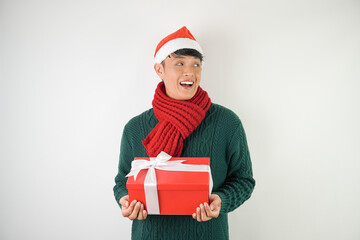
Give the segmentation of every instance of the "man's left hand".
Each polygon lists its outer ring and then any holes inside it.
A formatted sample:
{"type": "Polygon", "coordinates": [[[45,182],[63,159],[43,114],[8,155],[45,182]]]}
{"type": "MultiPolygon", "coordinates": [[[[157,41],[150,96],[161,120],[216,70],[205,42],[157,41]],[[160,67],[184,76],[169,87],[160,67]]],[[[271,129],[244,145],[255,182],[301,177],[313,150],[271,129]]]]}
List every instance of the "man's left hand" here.
{"type": "Polygon", "coordinates": [[[217,218],[219,215],[221,207],[221,201],[220,197],[216,194],[211,194],[210,199],[210,207],[208,203],[200,204],[200,207],[197,208],[195,213],[192,214],[192,217],[198,221],[198,222],[207,221],[213,218],[217,218]]]}

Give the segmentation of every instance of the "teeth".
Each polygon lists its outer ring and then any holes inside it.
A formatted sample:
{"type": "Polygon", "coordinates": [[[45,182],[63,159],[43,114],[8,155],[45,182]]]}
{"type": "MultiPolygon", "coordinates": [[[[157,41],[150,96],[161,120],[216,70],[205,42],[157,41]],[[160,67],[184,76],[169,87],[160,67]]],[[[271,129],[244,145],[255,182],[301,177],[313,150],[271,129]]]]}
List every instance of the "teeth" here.
{"type": "Polygon", "coordinates": [[[193,85],[193,82],[185,81],[180,83],[182,85],[193,85]]]}

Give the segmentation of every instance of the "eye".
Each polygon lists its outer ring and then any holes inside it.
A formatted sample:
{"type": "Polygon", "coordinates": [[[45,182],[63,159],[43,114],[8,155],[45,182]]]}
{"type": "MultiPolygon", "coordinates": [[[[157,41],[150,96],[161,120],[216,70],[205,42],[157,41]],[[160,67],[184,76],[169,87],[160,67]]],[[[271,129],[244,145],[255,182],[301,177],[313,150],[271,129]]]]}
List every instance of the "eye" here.
{"type": "Polygon", "coordinates": [[[197,63],[193,65],[196,67],[199,67],[201,65],[197,63]]]}
{"type": "Polygon", "coordinates": [[[177,66],[183,66],[183,63],[181,62],[176,63],[177,66]]]}

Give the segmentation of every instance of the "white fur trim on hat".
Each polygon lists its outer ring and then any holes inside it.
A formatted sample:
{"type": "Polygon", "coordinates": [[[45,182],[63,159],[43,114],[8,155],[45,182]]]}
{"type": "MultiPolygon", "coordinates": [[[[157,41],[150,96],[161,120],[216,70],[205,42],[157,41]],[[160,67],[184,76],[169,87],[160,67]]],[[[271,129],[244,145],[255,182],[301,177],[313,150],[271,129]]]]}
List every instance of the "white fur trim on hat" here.
{"type": "Polygon", "coordinates": [[[203,52],[198,42],[194,40],[187,38],[178,38],[171,40],[164,44],[158,51],[154,59],[155,63],[161,63],[167,56],[176,51],[180,49],[188,48],[190,49],[194,49],[203,54],[203,52]]]}

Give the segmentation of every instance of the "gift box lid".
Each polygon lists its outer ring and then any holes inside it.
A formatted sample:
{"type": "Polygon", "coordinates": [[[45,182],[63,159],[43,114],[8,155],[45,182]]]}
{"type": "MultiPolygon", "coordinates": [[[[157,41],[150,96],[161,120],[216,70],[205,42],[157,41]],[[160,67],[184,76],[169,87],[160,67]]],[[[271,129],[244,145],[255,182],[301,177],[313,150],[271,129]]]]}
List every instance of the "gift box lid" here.
{"type": "MultiPolygon", "coordinates": [[[[157,182],[157,189],[160,190],[209,190],[209,172],[200,172],[178,171],[167,171],[163,170],[155,169],[157,182]]],[[[134,181],[134,177],[132,176],[129,177],[127,183],[127,189],[144,189],[144,181],[148,170],[141,170],[137,176],[136,181],[134,181]]],[[[187,160],[183,162],[183,164],[204,165],[210,165],[210,158],[206,157],[190,157],[192,158],[184,157],[179,157],[177,158],[172,158],[168,161],[183,160],[187,160]]],[[[147,158],[134,158],[137,159],[149,159],[147,158]]]]}

